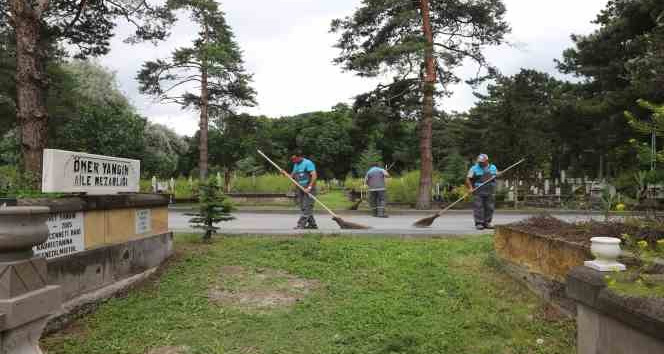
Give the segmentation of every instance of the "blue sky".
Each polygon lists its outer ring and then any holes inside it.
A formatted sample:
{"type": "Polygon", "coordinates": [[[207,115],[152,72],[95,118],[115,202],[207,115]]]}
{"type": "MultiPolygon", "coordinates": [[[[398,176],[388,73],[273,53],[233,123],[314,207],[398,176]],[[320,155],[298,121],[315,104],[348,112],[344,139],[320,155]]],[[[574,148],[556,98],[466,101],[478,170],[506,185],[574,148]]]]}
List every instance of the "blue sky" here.
{"type": "MultiPolygon", "coordinates": [[[[220,3],[243,51],[247,70],[254,75],[253,87],[257,90],[259,106],[243,110],[253,114],[262,114],[275,117],[328,109],[339,102],[352,102],[353,96],[371,89],[383,78],[369,80],[356,77],[351,73],[343,73],[339,67],[331,63],[337,52],[332,46],[337,38],[328,32],[331,19],[351,15],[362,0],[225,0],[220,3]]],[[[608,0],[504,0],[507,8],[507,19],[513,29],[508,38],[509,44],[486,50],[489,61],[505,74],[514,74],[522,67],[540,70],[563,77],[556,72],[553,60],[560,57],[563,50],[571,46],[570,33],[582,34],[591,32],[596,26],[590,23],[606,4],[608,0]]],[[[122,39],[130,29],[125,25],[120,26],[117,36],[112,41],[111,52],[100,60],[101,64],[116,72],[120,86],[141,114],[148,117],[151,121],[167,125],[180,134],[191,135],[197,130],[197,112],[183,111],[176,105],[161,104],[138,93],[135,75],[144,61],[167,57],[174,48],[188,46],[198,29],[183,15],[168,40],[155,47],[149,44],[131,45],[123,43],[122,39]]],[[[471,88],[463,84],[453,87],[454,95],[438,103],[442,109],[462,111],[472,106],[474,99],[471,88]]],[[[465,79],[475,74],[475,66],[467,65],[456,70],[465,79]]]]}

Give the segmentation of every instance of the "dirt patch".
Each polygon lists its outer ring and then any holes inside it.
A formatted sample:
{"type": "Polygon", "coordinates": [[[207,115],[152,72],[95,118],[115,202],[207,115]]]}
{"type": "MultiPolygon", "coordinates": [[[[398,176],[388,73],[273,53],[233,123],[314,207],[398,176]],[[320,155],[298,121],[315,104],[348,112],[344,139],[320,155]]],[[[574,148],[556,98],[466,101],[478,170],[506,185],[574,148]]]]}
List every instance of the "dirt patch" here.
{"type": "Polygon", "coordinates": [[[185,346],[165,346],[167,347],[162,347],[151,349],[147,351],[146,350],[146,354],[184,354],[189,353],[189,348],[185,346]]]}
{"type": "Polygon", "coordinates": [[[319,282],[315,280],[303,279],[281,270],[262,268],[248,268],[237,266],[225,266],[220,269],[220,279],[209,289],[208,296],[212,302],[227,306],[231,306],[244,311],[255,312],[261,312],[281,308],[288,308],[302,299],[319,287],[319,282]]]}
{"type": "Polygon", "coordinates": [[[620,222],[609,221],[607,222],[591,221],[575,223],[569,223],[553,217],[549,215],[538,215],[510,225],[513,228],[520,231],[543,236],[554,239],[559,239],[589,247],[590,245],[590,238],[602,236],[622,238],[622,234],[628,234],[639,240],[643,239],[649,242],[653,242],[664,237],[661,231],[641,228],[620,222]]]}

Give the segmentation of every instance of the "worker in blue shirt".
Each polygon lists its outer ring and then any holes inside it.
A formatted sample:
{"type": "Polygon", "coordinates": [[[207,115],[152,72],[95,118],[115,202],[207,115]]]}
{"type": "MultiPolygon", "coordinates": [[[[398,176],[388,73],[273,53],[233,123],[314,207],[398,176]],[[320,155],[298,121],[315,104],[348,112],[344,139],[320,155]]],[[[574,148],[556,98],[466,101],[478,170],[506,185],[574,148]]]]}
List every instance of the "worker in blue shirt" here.
{"type": "Polygon", "coordinates": [[[490,182],[480,187],[479,186],[493,177],[497,176],[498,171],[495,165],[489,163],[489,157],[485,154],[480,154],[477,159],[477,163],[471,167],[468,173],[466,181],[466,186],[469,190],[473,190],[474,199],[473,204],[474,217],[475,225],[478,230],[489,229],[494,229],[491,224],[495,208],[495,198],[496,180],[495,178],[490,182]]]}
{"type": "Polygon", "coordinates": [[[369,203],[374,217],[388,218],[385,212],[386,198],[386,183],[385,179],[389,177],[389,173],[384,169],[380,167],[380,163],[373,163],[371,168],[367,172],[365,178],[365,182],[368,188],[369,194],[369,203]]]}
{"type": "Polygon", "coordinates": [[[311,160],[304,158],[300,151],[291,157],[291,161],[293,165],[291,176],[305,189],[307,193],[303,192],[300,188],[297,188],[296,193],[296,199],[301,211],[301,216],[295,229],[317,229],[318,227],[314,218],[313,213],[315,200],[306,193],[315,194],[316,191],[315,186],[316,186],[317,174],[315,165],[311,160]]]}

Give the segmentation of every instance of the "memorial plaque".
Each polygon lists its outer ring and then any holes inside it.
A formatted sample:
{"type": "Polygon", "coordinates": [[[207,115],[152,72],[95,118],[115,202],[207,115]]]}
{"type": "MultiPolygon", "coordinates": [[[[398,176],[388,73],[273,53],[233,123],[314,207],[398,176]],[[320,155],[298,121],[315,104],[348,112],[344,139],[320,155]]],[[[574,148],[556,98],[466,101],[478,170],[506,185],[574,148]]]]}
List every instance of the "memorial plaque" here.
{"type": "Polygon", "coordinates": [[[49,217],[47,223],[49,230],[49,235],[47,241],[34,247],[33,250],[36,256],[43,256],[48,259],[60,257],[83,251],[85,249],[84,242],[84,212],[61,212],[59,213],[52,213],[49,217]]]}
{"type": "Polygon", "coordinates": [[[42,181],[42,192],[60,192],[98,194],[116,194],[122,192],[139,192],[140,161],[129,159],[50,149],[44,149],[44,155],[42,181]]]}
{"type": "Polygon", "coordinates": [[[151,209],[142,209],[140,210],[136,210],[135,220],[136,224],[135,230],[137,235],[143,234],[147,233],[151,231],[151,209]]]}

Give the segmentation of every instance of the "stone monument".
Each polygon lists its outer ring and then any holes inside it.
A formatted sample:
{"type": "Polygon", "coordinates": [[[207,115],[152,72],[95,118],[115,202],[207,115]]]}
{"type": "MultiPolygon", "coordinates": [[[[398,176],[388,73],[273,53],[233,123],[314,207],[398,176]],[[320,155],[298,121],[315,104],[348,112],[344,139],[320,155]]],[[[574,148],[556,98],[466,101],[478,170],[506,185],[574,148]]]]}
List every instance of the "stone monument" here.
{"type": "Polygon", "coordinates": [[[39,339],[50,315],[59,310],[62,305],[60,286],[48,285],[46,258],[34,257],[33,247],[46,241],[49,231],[46,223],[50,209],[46,207],[0,207],[0,354],[41,354],[39,339]]]}

